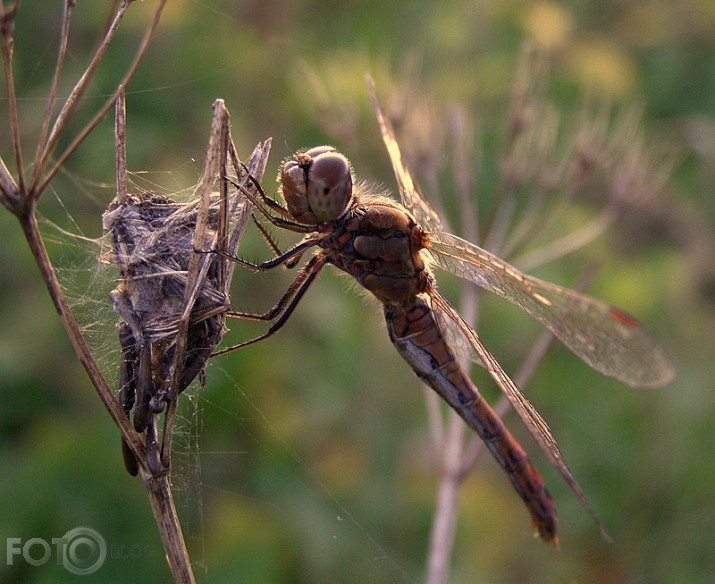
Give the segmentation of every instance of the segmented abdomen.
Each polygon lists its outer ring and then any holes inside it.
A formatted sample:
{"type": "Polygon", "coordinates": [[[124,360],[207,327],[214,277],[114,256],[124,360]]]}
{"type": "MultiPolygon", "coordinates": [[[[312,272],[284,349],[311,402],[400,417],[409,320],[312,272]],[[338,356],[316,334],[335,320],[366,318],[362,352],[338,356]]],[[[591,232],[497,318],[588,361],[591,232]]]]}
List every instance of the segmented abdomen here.
{"type": "Polygon", "coordinates": [[[420,377],[452,407],[480,437],[509,478],[513,486],[530,511],[534,525],[543,540],[557,542],[556,534],[557,518],[554,503],[545,487],[544,480],[528,458],[526,453],[483,397],[459,363],[454,352],[447,342],[426,295],[418,295],[401,306],[385,305],[385,315],[391,340],[400,353],[420,377]]]}

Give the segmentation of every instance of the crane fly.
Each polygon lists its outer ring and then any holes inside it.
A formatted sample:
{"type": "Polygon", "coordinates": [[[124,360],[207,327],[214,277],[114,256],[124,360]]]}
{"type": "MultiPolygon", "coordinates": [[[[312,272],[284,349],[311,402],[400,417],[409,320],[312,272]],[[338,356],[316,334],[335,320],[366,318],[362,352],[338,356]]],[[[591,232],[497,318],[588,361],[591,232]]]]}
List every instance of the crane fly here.
{"type": "Polygon", "coordinates": [[[261,192],[260,198],[245,192],[259,211],[275,226],[305,234],[302,241],[287,251],[259,265],[231,257],[240,264],[259,271],[297,263],[308,250],[315,250],[277,304],[263,315],[229,311],[228,315],[272,322],[266,333],[215,353],[222,354],[269,337],[284,325],[321,270],[329,263],[354,278],[382,303],[389,337],[401,355],[425,383],[437,392],[479,436],[505,473],[530,512],[534,528],[542,540],[558,545],[556,508],[542,478],[523,449],[482,396],[460,363],[457,354],[465,354],[485,369],[507,397],[529,431],[595,521],[605,538],[609,538],[572,474],[546,422],[483,344],[482,340],[438,291],[430,267],[435,265],[504,298],[537,319],[579,357],[596,370],[635,387],[653,387],[667,384],[675,374],[664,352],[633,317],[601,301],[524,274],[495,255],[455,235],[441,231],[441,220],[420,192],[403,160],[392,126],[384,116],[371,85],[371,92],[381,132],[396,176],[401,202],[376,194],[355,179],[349,160],[330,145],[298,152],[283,163],[278,177],[285,205],[261,192]]]}

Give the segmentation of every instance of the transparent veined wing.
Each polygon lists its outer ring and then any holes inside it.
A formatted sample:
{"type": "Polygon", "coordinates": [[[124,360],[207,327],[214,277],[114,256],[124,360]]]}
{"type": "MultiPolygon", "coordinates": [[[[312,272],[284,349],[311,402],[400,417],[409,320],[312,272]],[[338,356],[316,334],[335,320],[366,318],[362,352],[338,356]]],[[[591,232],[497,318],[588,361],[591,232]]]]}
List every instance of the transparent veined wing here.
{"type": "Polygon", "coordinates": [[[402,205],[408,210],[423,228],[432,231],[440,231],[443,226],[438,215],[421,194],[409,170],[403,160],[401,152],[391,123],[384,115],[379,104],[372,79],[368,77],[368,83],[371,96],[378,120],[383,140],[389,155],[400,193],[402,205]]]}
{"type": "Polygon", "coordinates": [[[576,495],[595,523],[606,541],[612,540],[588,501],[581,487],[575,479],[546,422],[485,346],[475,331],[469,327],[457,312],[435,289],[430,294],[435,315],[450,339],[460,338],[461,350],[468,346],[470,358],[484,367],[497,385],[502,390],[538,445],[547,456],[567,484],[576,495]]]}
{"type": "Polygon", "coordinates": [[[664,351],[632,316],[606,303],[583,294],[528,276],[491,253],[452,234],[441,232],[428,234],[428,250],[438,266],[509,301],[529,314],[548,328],[563,344],[594,369],[633,387],[657,387],[669,383],[675,376],[674,370],[664,351]]]}
{"type": "Polygon", "coordinates": [[[579,357],[596,370],[634,387],[657,387],[670,383],[676,374],[665,353],[634,318],[609,304],[579,293],[526,275],[493,254],[452,234],[441,232],[441,220],[420,192],[403,160],[392,126],[381,110],[372,80],[368,77],[368,84],[383,138],[396,176],[402,204],[428,233],[429,251],[438,266],[508,300],[531,315],[553,332],[558,339],[579,357]]]}

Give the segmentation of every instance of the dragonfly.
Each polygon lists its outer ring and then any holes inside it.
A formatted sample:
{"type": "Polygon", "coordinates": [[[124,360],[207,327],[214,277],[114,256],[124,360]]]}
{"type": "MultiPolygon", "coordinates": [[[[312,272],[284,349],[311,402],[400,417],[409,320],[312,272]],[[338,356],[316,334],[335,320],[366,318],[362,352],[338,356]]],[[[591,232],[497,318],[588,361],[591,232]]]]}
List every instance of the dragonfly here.
{"type": "Polygon", "coordinates": [[[391,342],[416,374],[446,401],[483,441],[527,507],[538,538],[558,546],[556,508],[543,479],[526,452],[483,397],[459,360],[463,354],[484,368],[515,409],[531,435],[587,510],[607,540],[606,532],[568,466],[546,422],[482,342],[476,331],[469,326],[438,290],[431,267],[436,266],[511,302],[547,327],[566,347],[597,371],[635,387],[654,387],[668,384],[675,376],[667,355],[632,316],[604,302],[575,291],[531,277],[481,247],[443,230],[441,221],[419,189],[402,156],[393,127],[383,113],[372,84],[370,90],[382,137],[391,161],[400,194],[400,203],[375,191],[357,178],[347,158],[331,146],[321,146],[298,152],[282,163],[278,180],[285,205],[257,188],[260,195],[244,192],[258,210],[275,226],[304,234],[303,240],[287,251],[259,264],[230,256],[235,261],[258,272],[298,264],[309,249],[314,252],[276,304],[263,314],[229,311],[228,316],[272,322],[265,333],[214,353],[219,355],[262,340],[276,333],[287,321],[324,266],[331,265],[352,277],[381,302],[391,342]]]}

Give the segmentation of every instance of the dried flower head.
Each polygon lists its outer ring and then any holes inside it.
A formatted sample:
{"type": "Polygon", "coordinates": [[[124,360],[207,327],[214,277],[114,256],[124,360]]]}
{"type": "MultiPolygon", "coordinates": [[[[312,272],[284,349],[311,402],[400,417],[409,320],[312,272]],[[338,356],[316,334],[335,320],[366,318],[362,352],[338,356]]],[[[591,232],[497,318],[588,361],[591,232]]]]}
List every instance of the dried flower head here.
{"type": "MultiPolygon", "coordinates": [[[[179,203],[165,196],[148,192],[129,196],[124,190],[126,183],[123,131],[118,131],[118,193],[103,216],[103,227],[111,236],[112,249],[101,257],[102,261],[120,266],[119,285],[110,293],[114,309],[120,316],[119,335],[122,352],[119,396],[122,407],[128,417],[133,410],[134,429],[146,434],[148,467],[155,473],[168,466],[167,452],[159,453],[155,418],[198,376],[202,381],[207,360],[226,332],[225,319],[230,306],[229,288],[234,264],[220,254],[198,254],[196,250],[219,250],[233,256],[253,208],[242,193],[253,191],[263,175],[270,145],[269,141],[258,144],[245,168],[238,162],[230,135],[227,112],[220,100],[214,105],[214,119],[201,195],[187,203],[179,203]],[[226,177],[229,157],[238,187],[229,193],[227,181],[221,179],[221,194],[210,194],[217,176],[226,177]]],[[[132,475],[139,472],[136,459],[124,443],[125,464],[132,475]]],[[[123,130],[124,120],[118,118],[118,130],[123,130]]]]}

